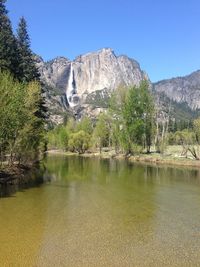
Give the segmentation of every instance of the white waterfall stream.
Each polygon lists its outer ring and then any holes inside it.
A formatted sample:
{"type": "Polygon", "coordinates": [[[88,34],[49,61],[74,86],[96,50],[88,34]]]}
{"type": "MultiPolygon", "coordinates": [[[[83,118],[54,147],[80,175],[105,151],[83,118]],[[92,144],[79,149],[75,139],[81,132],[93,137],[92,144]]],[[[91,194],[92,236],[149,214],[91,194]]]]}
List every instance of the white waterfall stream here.
{"type": "Polygon", "coordinates": [[[74,80],[74,76],[72,62],[70,68],[70,73],[67,87],[66,94],[67,99],[70,107],[72,107],[76,106],[76,103],[73,102],[73,95],[77,94],[76,93],[75,91],[74,80]]]}

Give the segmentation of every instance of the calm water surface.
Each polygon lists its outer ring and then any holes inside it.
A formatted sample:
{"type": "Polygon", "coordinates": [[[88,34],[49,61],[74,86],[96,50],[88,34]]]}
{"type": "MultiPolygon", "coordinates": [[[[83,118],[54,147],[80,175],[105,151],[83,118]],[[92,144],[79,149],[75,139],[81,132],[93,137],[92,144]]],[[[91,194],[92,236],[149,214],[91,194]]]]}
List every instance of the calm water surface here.
{"type": "Polygon", "coordinates": [[[149,166],[131,164],[125,161],[103,160],[92,158],[49,156],[46,161],[46,171],[44,175],[44,183],[37,183],[31,188],[27,190],[22,188],[15,193],[16,187],[1,189],[1,195],[5,197],[0,199],[0,266],[33,266],[37,267],[56,266],[77,267],[82,266],[86,267],[105,266],[111,267],[136,266],[171,266],[190,267],[200,266],[200,170],[149,166]]]}

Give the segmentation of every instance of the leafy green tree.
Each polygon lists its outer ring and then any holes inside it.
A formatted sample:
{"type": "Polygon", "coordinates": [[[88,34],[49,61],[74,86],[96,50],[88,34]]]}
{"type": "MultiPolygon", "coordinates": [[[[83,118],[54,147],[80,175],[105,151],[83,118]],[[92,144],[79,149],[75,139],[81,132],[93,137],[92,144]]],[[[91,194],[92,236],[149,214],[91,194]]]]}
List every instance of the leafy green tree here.
{"type": "Polygon", "coordinates": [[[1,156],[3,159],[3,155],[7,152],[11,155],[11,162],[14,151],[13,152],[20,130],[23,126],[24,115],[23,108],[24,98],[25,92],[25,88],[19,83],[14,81],[13,77],[8,73],[0,73],[0,118],[1,116],[0,125],[0,138],[1,156]]]}
{"type": "Polygon", "coordinates": [[[176,143],[175,133],[171,132],[170,131],[167,135],[167,141],[168,145],[175,145],[176,143]]]}
{"type": "Polygon", "coordinates": [[[111,138],[112,146],[114,146],[116,154],[117,153],[119,153],[120,147],[120,135],[121,137],[120,125],[118,121],[119,120],[113,120],[111,124],[111,130],[110,134],[111,138]]]}
{"type": "Polygon", "coordinates": [[[108,146],[109,142],[109,137],[110,127],[108,121],[108,116],[104,113],[100,113],[97,119],[96,128],[95,126],[94,133],[94,137],[95,143],[99,148],[100,154],[103,146],[108,146]]]}
{"type": "Polygon", "coordinates": [[[139,89],[135,87],[133,87],[129,89],[129,90],[125,104],[123,110],[123,116],[129,137],[130,142],[140,144],[141,146],[143,145],[144,131],[144,124],[143,111],[141,95],[139,89]]]}
{"type": "Polygon", "coordinates": [[[89,148],[90,144],[90,135],[82,130],[79,131],[75,133],[72,133],[69,138],[69,144],[68,142],[69,150],[73,152],[77,152],[81,154],[85,152],[89,148]]]}
{"type": "Polygon", "coordinates": [[[50,129],[47,133],[47,145],[49,150],[52,149],[56,149],[57,147],[57,134],[56,136],[55,131],[53,128],[51,131],[50,129]]]}
{"type": "Polygon", "coordinates": [[[196,136],[196,140],[198,145],[200,145],[200,118],[196,119],[195,119],[193,123],[194,132],[196,136]]]}
{"type": "Polygon", "coordinates": [[[59,144],[62,149],[67,150],[68,145],[69,135],[67,130],[66,127],[61,127],[59,133],[59,143],[61,144],[59,144]]]}
{"type": "Polygon", "coordinates": [[[88,117],[84,117],[80,120],[81,121],[77,123],[76,127],[76,131],[78,131],[82,130],[90,135],[91,135],[93,131],[93,127],[91,119],[88,118],[88,117]]]}
{"type": "Polygon", "coordinates": [[[59,126],[52,130],[48,132],[48,148],[51,149],[58,149],[67,150],[68,146],[69,137],[69,133],[67,127],[62,125],[63,126],[59,126]]]}
{"type": "Polygon", "coordinates": [[[18,50],[20,58],[20,62],[19,67],[21,73],[20,74],[20,78],[25,82],[29,82],[35,80],[39,80],[39,74],[33,54],[30,47],[30,40],[27,29],[27,25],[26,21],[24,17],[20,18],[20,19],[17,31],[17,40],[18,50]]]}
{"type": "Polygon", "coordinates": [[[153,119],[154,115],[154,109],[153,100],[150,93],[148,88],[149,86],[147,81],[143,81],[139,87],[133,87],[129,89],[127,95],[122,112],[125,126],[127,130],[129,144],[135,144],[141,146],[146,146],[147,151],[149,154],[152,140],[153,129],[154,125],[153,119]]]}
{"type": "Polygon", "coordinates": [[[114,146],[116,154],[117,153],[123,150],[127,151],[131,150],[129,148],[129,141],[127,137],[126,128],[124,124],[123,113],[123,108],[124,108],[128,90],[126,87],[119,87],[112,93],[111,98],[109,104],[109,112],[111,119],[111,127],[110,132],[112,144],[114,146]]]}
{"type": "Polygon", "coordinates": [[[72,117],[68,119],[66,127],[68,132],[71,133],[77,132],[76,131],[77,123],[73,117],[72,117]]]}
{"type": "Polygon", "coordinates": [[[44,121],[40,118],[35,115],[38,111],[40,98],[40,86],[38,83],[34,82],[27,84],[23,84],[15,81],[11,75],[7,73],[0,73],[0,118],[1,116],[0,125],[0,140],[1,156],[1,160],[4,160],[6,154],[10,155],[10,161],[11,165],[16,160],[23,163],[35,161],[38,158],[44,138],[44,121]]]}
{"type": "Polygon", "coordinates": [[[119,120],[121,118],[124,106],[125,106],[126,99],[128,91],[128,88],[124,87],[119,87],[112,93],[109,104],[109,110],[111,114],[112,117],[119,120]]]}
{"type": "Polygon", "coordinates": [[[112,119],[112,131],[111,129],[113,143],[117,151],[119,150],[119,145],[126,154],[138,151],[141,151],[143,147],[146,147],[147,152],[149,153],[153,137],[154,129],[155,128],[154,123],[154,103],[153,99],[149,90],[149,85],[147,81],[143,81],[138,87],[124,88],[119,88],[115,91],[111,97],[110,106],[110,111],[112,119]]]}
{"type": "Polygon", "coordinates": [[[21,119],[23,124],[19,132],[19,138],[17,139],[18,147],[15,153],[18,160],[23,163],[32,162],[39,158],[40,151],[44,150],[44,141],[45,141],[44,137],[45,133],[44,126],[44,120],[36,116],[39,109],[39,105],[41,97],[41,91],[40,84],[36,82],[32,82],[24,85],[25,91],[23,106],[21,119]]]}
{"type": "Polygon", "coordinates": [[[200,146],[199,148],[200,144],[200,118],[198,118],[194,120],[193,124],[194,136],[195,134],[196,148],[194,145],[190,151],[192,155],[193,155],[195,159],[200,160],[200,146]]]}
{"type": "Polygon", "coordinates": [[[142,97],[143,112],[144,124],[145,145],[148,154],[149,152],[150,154],[150,150],[152,143],[153,135],[155,130],[154,113],[155,115],[154,101],[152,96],[149,90],[149,85],[147,81],[143,81],[140,86],[139,90],[141,91],[142,97]]]}

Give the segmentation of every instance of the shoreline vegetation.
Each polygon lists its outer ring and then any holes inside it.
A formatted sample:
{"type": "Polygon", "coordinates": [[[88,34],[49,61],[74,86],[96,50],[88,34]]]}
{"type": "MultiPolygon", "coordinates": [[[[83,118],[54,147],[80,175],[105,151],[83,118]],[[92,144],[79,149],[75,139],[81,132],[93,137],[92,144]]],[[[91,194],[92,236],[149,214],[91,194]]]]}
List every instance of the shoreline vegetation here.
{"type": "Polygon", "coordinates": [[[178,121],[170,119],[170,109],[165,111],[161,110],[156,106],[147,81],[143,81],[138,87],[122,88],[116,89],[111,96],[110,103],[108,110],[99,114],[95,119],[84,117],[77,119],[71,118],[64,124],[54,128],[47,133],[48,145],[48,149],[49,153],[56,153],[68,155],[97,156],[104,158],[128,159],[129,161],[145,163],[182,166],[200,167],[200,118],[196,118],[191,122],[182,123],[178,121]]]}
{"type": "MultiPolygon", "coordinates": [[[[126,160],[132,163],[146,164],[154,166],[159,166],[161,165],[173,167],[183,167],[200,168],[200,161],[195,159],[190,156],[186,157],[181,155],[182,147],[180,146],[169,146],[165,154],[161,154],[154,151],[150,153],[143,153],[135,155],[130,155],[132,154],[127,155],[123,153],[116,153],[114,149],[110,148],[102,148],[101,153],[98,149],[96,150],[89,150],[82,153],[75,152],[65,151],[61,149],[51,149],[46,151],[44,155],[56,156],[54,155],[73,156],[95,158],[107,159],[126,160]]],[[[0,186],[7,184],[13,185],[12,184],[26,183],[28,174],[39,170],[40,161],[27,165],[19,164],[14,164],[10,166],[4,162],[0,169],[0,186]]]]}
{"type": "Polygon", "coordinates": [[[62,125],[52,125],[48,119],[49,113],[44,98],[45,84],[41,81],[39,71],[36,65],[36,57],[32,51],[26,21],[22,16],[15,35],[13,31],[4,0],[0,5],[0,22],[1,26],[0,37],[0,115],[1,120],[0,127],[0,183],[11,182],[17,176],[23,176],[26,171],[34,165],[47,150],[56,149],[67,155],[97,156],[127,160],[137,162],[200,167],[200,118],[188,121],[185,117],[183,121],[174,117],[169,103],[159,104],[161,102],[155,96],[148,80],[143,80],[140,84],[127,87],[122,86],[114,90],[106,101],[107,109],[100,112],[95,118],[92,114],[77,113],[75,109],[70,114],[66,114],[66,118],[62,125]]]}
{"type": "Polygon", "coordinates": [[[41,170],[39,161],[28,165],[18,164],[14,164],[11,166],[4,164],[0,167],[0,187],[4,185],[22,184],[26,184],[30,179],[31,178],[29,174],[36,173],[40,170],[41,170]]]}
{"type": "MultiPolygon", "coordinates": [[[[178,154],[171,154],[170,152],[163,155],[159,154],[161,153],[152,152],[148,154],[144,153],[136,155],[127,155],[120,153],[116,154],[114,150],[115,149],[110,149],[104,148],[106,149],[102,149],[102,152],[97,151],[88,151],[84,153],[81,154],[76,152],[65,151],[60,149],[53,149],[46,151],[46,154],[51,155],[75,156],[86,157],[97,157],[103,159],[129,160],[129,162],[145,164],[156,165],[165,165],[165,166],[169,165],[172,167],[180,166],[183,167],[200,167],[200,161],[196,160],[191,157],[184,157],[178,154]]],[[[181,146],[176,149],[181,149],[181,146]]]]}
{"type": "Polygon", "coordinates": [[[43,97],[43,89],[38,69],[36,65],[36,58],[31,49],[31,43],[27,28],[27,24],[25,18],[21,17],[19,21],[18,26],[14,33],[11,21],[8,16],[8,12],[6,8],[6,0],[0,2],[0,79],[0,165],[0,185],[18,183],[22,181],[26,182],[32,175],[26,179],[24,178],[29,171],[37,173],[37,163],[40,159],[41,154],[45,151],[46,142],[45,138],[46,134],[45,126],[47,113],[43,97]]]}

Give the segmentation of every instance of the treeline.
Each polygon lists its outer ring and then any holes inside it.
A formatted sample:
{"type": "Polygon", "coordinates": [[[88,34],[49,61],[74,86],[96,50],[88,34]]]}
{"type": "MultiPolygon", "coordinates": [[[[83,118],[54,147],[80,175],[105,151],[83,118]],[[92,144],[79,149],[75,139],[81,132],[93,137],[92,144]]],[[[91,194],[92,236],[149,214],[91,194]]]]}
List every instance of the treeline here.
{"type": "Polygon", "coordinates": [[[120,153],[132,154],[144,151],[145,149],[148,154],[150,152],[150,148],[152,144],[155,127],[154,126],[154,104],[153,99],[149,90],[149,86],[147,81],[143,81],[139,87],[123,88],[116,90],[111,97],[109,110],[104,113],[100,113],[96,120],[92,120],[86,117],[77,122],[73,118],[69,119],[66,125],[58,127],[48,133],[49,149],[54,149],[59,148],[73,152],[84,153],[87,149],[98,148],[101,154],[102,147],[113,147],[117,153],[122,152],[120,153]]]}
{"type": "Polygon", "coordinates": [[[30,39],[28,34],[26,22],[23,16],[20,20],[16,34],[15,36],[13,32],[11,22],[8,16],[8,12],[5,5],[6,0],[0,0],[0,159],[1,163],[6,161],[10,164],[17,163],[29,163],[38,159],[40,150],[44,145],[44,120],[46,109],[43,102],[41,85],[39,79],[39,73],[35,63],[34,55],[30,47],[30,39]]]}
{"type": "Polygon", "coordinates": [[[100,113],[98,117],[92,120],[88,117],[84,117],[78,121],[72,118],[69,119],[65,125],[59,126],[48,132],[48,149],[61,149],[68,151],[82,153],[89,151],[95,151],[98,149],[101,154],[102,148],[110,150],[111,149],[115,150],[115,153],[122,153],[128,155],[144,153],[150,153],[152,151],[163,154],[166,152],[168,145],[177,145],[182,146],[182,150],[181,155],[187,157],[188,152],[196,159],[200,158],[199,150],[200,140],[200,119],[188,122],[178,121],[170,119],[170,114],[159,114],[161,111],[154,104],[154,100],[149,89],[149,85],[147,81],[143,81],[138,87],[124,88],[120,88],[113,93],[110,100],[109,108],[106,112],[100,113]]]}
{"type": "Polygon", "coordinates": [[[2,162],[9,158],[9,164],[16,162],[25,164],[33,161],[37,159],[39,155],[39,151],[44,140],[44,126],[43,119],[38,115],[40,112],[40,85],[34,81],[27,84],[18,82],[8,73],[0,73],[0,146],[0,157],[2,162]]]}

